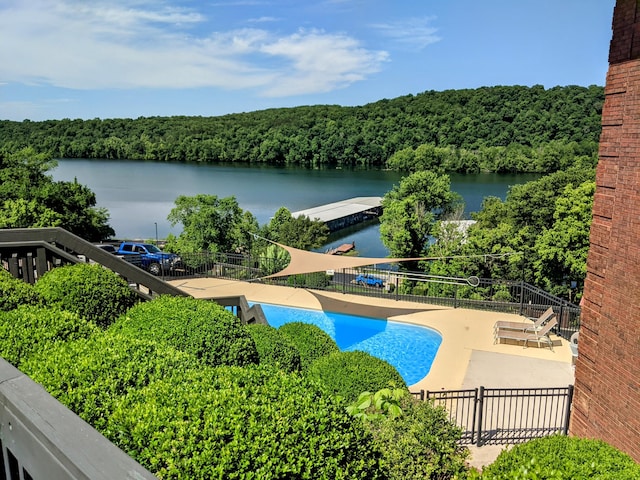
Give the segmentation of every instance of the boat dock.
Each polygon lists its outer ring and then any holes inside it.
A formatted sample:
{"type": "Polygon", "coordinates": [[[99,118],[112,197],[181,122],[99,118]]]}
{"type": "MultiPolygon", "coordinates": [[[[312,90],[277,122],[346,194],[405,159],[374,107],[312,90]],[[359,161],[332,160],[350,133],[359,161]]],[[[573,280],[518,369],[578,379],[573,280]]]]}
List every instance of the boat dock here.
{"type": "Polygon", "coordinates": [[[379,216],[382,211],[381,201],[383,197],[357,197],[315,207],[291,213],[294,219],[302,215],[314,220],[325,222],[331,233],[341,229],[379,216]]]}

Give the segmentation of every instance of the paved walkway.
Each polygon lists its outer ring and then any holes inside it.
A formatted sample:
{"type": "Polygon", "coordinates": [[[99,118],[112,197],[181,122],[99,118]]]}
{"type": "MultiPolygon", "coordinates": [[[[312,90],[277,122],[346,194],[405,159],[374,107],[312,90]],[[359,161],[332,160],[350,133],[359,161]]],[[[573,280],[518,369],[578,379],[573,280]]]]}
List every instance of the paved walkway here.
{"type": "MultiPolygon", "coordinates": [[[[172,280],[170,283],[197,298],[222,296],[243,295],[250,301],[332,311],[394,320],[431,327],[442,335],[443,340],[430,371],[426,377],[409,388],[413,391],[461,389],[483,386],[491,388],[510,387],[514,388],[563,387],[573,383],[574,378],[571,362],[571,352],[567,341],[553,335],[554,350],[532,346],[527,348],[514,344],[493,344],[493,324],[498,320],[518,321],[523,317],[511,314],[439,306],[337,293],[210,278],[172,280]]],[[[472,464],[479,467],[491,462],[505,446],[487,446],[472,449],[472,464]]]]}

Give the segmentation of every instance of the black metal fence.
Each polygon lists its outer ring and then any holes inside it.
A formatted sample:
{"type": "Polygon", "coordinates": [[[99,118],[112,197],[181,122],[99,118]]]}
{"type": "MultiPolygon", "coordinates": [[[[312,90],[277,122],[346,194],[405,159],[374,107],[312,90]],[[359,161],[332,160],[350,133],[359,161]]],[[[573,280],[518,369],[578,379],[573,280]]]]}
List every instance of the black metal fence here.
{"type": "Polygon", "coordinates": [[[579,329],[581,310],[579,306],[522,281],[489,279],[473,277],[465,278],[434,276],[415,272],[402,272],[388,268],[354,268],[294,275],[266,280],[260,278],[283,268],[276,259],[235,254],[199,253],[182,255],[184,269],[171,275],[178,276],[207,276],[249,281],[260,281],[265,283],[330,291],[359,295],[447,306],[455,308],[468,308],[512,313],[537,318],[550,306],[554,308],[558,321],[556,333],[567,339],[579,329]],[[382,281],[369,284],[365,281],[359,281],[362,274],[366,274],[382,281]]]}
{"type": "Polygon", "coordinates": [[[414,392],[414,396],[431,401],[437,406],[443,406],[449,415],[449,419],[461,428],[463,432],[461,441],[465,444],[475,444],[479,446],[489,444],[514,444],[554,434],[567,434],[569,426],[571,407],[573,396],[573,385],[566,387],[536,388],[489,388],[481,387],[473,389],[441,391],[436,392],[426,391],[414,392]]]}

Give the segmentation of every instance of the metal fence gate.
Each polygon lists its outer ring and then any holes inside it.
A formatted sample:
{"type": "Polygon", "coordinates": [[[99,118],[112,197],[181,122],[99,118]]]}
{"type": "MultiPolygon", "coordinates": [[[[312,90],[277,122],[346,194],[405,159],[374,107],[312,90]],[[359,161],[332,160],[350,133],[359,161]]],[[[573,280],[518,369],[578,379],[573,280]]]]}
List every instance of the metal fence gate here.
{"type": "Polygon", "coordinates": [[[412,394],[422,399],[430,400],[437,406],[443,406],[449,415],[449,419],[462,429],[462,443],[480,445],[493,444],[511,444],[523,442],[535,438],[556,434],[566,435],[568,431],[573,393],[573,384],[566,387],[534,388],[489,388],[481,387],[473,389],[441,391],[422,391],[412,394]]]}

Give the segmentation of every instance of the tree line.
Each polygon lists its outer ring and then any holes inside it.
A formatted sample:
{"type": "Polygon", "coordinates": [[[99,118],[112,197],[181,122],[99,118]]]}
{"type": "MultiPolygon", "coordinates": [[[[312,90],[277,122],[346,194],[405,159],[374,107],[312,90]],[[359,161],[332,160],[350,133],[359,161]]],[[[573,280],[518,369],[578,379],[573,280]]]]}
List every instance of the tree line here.
{"type": "Polygon", "coordinates": [[[449,171],[464,172],[488,171],[551,172],[570,164],[575,156],[594,158],[601,129],[600,122],[604,94],[602,86],[566,86],[547,89],[538,85],[533,87],[517,86],[501,86],[459,90],[433,91],[384,100],[357,107],[325,105],[273,109],[214,117],[142,117],[135,119],[68,119],[33,122],[0,121],[0,147],[11,152],[30,146],[40,153],[48,152],[55,158],[86,158],[202,162],[229,162],[300,166],[312,168],[360,167],[373,168],[405,168],[408,157],[416,157],[428,162],[440,160],[449,171]]]}

